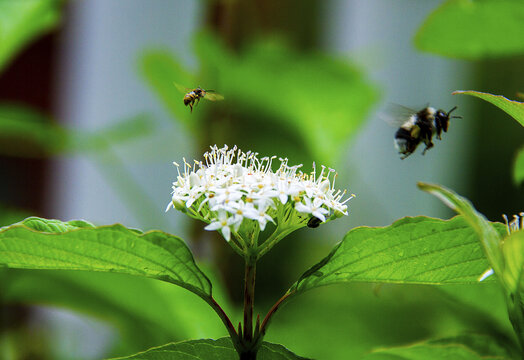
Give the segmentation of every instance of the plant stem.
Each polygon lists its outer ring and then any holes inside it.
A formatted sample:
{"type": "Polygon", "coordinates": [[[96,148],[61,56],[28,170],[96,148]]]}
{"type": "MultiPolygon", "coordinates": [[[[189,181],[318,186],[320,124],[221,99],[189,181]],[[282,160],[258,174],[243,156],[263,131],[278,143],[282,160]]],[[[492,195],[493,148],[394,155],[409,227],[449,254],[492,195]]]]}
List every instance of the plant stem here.
{"type": "Polygon", "coordinates": [[[246,258],[245,271],[244,298],[244,331],[243,331],[245,343],[251,343],[253,339],[253,316],[254,302],[255,288],[256,266],[256,261],[250,258],[246,258]]]}

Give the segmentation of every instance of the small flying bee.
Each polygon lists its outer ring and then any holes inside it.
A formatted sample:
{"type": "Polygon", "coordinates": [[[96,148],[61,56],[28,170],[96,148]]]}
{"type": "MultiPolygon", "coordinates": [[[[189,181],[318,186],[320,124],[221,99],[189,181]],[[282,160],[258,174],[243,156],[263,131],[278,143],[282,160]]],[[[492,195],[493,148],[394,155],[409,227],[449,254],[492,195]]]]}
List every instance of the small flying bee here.
{"type": "Polygon", "coordinates": [[[194,106],[196,106],[200,100],[200,99],[204,98],[211,101],[219,101],[224,99],[224,96],[215,92],[215,90],[205,90],[199,87],[192,89],[183,87],[176,83],[174,83],[177,88],[183,93],[185,93],[183,100],[185,106],[189,106],[192,112],[194,106]]]}
{"type": "Polygon", "coordinates": [[[410,114],[407,119],[404,117],[402,122],[395,134],[395,146],[401,155],[401,159],[404,159],[413,153],[422,141],[426,146],[422,153],[423,156],[426,151],[434,146],[432,139],[435,134],[437,139],[441,140],[442,131],[447,132],[450,118],[463,118],[460,116],[449,116],[457,108],[456,106],[447,112],[440,109],[438,110],[428,106],[419,111],[408,110],[410,114]]]}

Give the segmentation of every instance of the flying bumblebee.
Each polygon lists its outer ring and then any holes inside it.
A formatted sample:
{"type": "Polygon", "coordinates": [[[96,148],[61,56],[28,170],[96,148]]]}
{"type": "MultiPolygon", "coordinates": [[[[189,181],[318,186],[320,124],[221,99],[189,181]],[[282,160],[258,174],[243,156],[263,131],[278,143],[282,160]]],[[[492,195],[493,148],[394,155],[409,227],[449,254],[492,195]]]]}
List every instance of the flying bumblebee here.
{"type": "Polygon", "coordinates": [[[193,106],[196,106],[200,100],[200,99],[204,98],[211,101],[219,101],[224,99],[225,97],[215,92],[215,90],[205,90],[199,87],[195,89],[186,88],[174,82],[174,84],[181,92],[185,94],[183,99],[184,105],[189,106],[192,113],[193,109],[193,106]]]}
{"type": "Polygon", "coordinates": [[[442,131],[447,132],[450,118],[463,118],[460,116],[449,116],[457,108],[456,106],[447,112],[440,109],[437,110],[429,106],[418,111],[407,110],[411,113],[404,117],[400,126],[395,135],[394,143],[402,159],[404,159],[413,153],[422,141],[426,146],[422,153],[423,156],[426,151],[434,146],[432,139],[435,134],[437,139],[441,140],[442,131]]]}

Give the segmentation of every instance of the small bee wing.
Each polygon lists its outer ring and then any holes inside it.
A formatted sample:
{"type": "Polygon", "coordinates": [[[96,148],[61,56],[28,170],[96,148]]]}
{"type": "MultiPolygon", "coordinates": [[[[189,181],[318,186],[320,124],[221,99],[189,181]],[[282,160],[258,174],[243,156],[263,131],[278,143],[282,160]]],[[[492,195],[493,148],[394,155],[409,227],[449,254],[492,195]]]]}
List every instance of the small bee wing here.
{"type": "Polygon", "coordinates": [[[205,94],[204,98],[211,101],[219,101],[224,100],[224,96],[215,92],[213,91],[215,90],[206,90],[206,96],[205,94]]]}
{"type": "Polygon", "coordinates": [[[392,127],[399,127],[407,121],[412,115],[417,113],[417,111],[408,107],[402,105],[396,104],[388,104],[384,110],[379,113],[379,117],[389,125],[392,127]]]}
{"type": "Polygon", "coordinates": [[[192,89],[185,87],[175,82],[172,83],[175,85],[175,86],[180,92],[185,94],[186,93],[190,92],[192,89]]]}

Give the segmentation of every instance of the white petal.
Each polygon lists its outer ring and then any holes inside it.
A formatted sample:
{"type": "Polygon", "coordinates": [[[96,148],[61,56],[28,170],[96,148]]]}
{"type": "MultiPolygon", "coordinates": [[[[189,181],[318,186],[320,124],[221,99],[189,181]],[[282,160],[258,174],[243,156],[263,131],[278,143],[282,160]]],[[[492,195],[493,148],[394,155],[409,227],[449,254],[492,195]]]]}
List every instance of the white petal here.
{"type": "Polygon", "coordinates": [[[226,226],[221,229],[223,230],[221,230],[224,237],[229,243],[230,240],[231,232],[229,227],[227,226],[226,226]]]}
{"type": "Polygon", "coordinates": [[[216,221],[211,223],[204,228],[206,230],[211,231],[219,229],[223,226],[222,225],[220,221],[216,221]]]}
{"type": "Polygon", "coordinates": [[[323,222],[327,221],[326,220],[325,216],[317,210],[318,211],[313,211],[312,214],[314,216],[323,222]]]}
{"type": "Polygon", "coordinates": [[[307,213],[311,213],[311,211],[312,211],[310,207],[308,207],[302,203],[299,202],[295,204],[295,208],[298,212],[307,213]]]}

